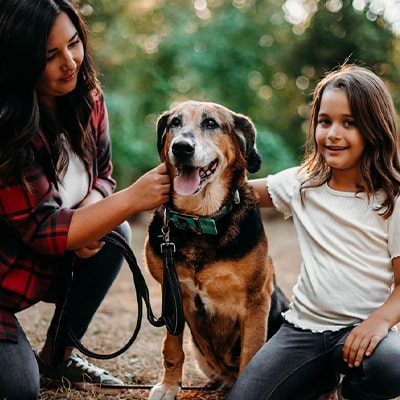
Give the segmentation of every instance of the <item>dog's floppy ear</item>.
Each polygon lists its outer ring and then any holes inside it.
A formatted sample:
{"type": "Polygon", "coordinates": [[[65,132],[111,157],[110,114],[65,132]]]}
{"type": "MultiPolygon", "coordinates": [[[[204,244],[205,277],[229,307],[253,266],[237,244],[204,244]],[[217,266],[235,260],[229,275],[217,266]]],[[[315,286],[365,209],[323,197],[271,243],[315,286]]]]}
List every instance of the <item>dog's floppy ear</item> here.
{"type": "Polygon", "coordinates": [[[158,118],[156,126],[157,128],[157,145],[158,153],[160,154],[162,150],[165,143],[165,138],[167,125],[167,121],[169,117],[170,113],[169,111],[166,111],[158,118]]]}
{"type": "Polygon", "coordinates": [[[247,117],[241,114],[234,114],[235,129],[240,131],[244,135],[246,151],[247,169],[250,173],[255,173],[260,169],[262,158],[258,151],[256,147],[256,129],[254,125],[251,120],[247,117]]]}

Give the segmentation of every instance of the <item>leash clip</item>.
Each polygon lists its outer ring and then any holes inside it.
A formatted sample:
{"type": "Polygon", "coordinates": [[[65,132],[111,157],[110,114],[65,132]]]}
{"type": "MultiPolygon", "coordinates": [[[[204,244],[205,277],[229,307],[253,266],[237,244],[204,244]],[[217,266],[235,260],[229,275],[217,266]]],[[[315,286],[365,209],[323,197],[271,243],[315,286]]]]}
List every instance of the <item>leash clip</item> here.
{"type": "Polygon", "coordinates": [[[166,223],[161,229],[162,235],[159,236],[163,238],[163,242],[160,247],[161,251],[161,253],[164,253],[165,246],[173,250],[172,251],[174,254],[176,250],[175,244],[171,242],[170,241],[169,239],[170,229],[166,223]]]}

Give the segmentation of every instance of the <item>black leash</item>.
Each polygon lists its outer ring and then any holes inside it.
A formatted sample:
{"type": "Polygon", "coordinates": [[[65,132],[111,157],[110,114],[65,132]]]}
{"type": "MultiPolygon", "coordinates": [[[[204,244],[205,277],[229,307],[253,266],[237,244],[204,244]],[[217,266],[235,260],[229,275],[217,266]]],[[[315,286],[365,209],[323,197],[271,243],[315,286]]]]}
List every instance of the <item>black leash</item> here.
{"type": "Polygon", "coordinates": [[[183,332],[185,322],[183,309],[181,289],[180,286],[176,271],[173,254],[175,253],[175,244],[169,241],[169,234],[170,230],[167,224],[162,229],[163,242],[161,245],[161,252],[163,256],[163,276],[162,311],[162,317],[167,329],[170,334],[177,335],[183,332]]]}
{"type": "Polygon", "coordinates": [[[58,312],[58,327],[53,348],[52,361],[53,365],[59,365],[63,358],[66,339],[68,335],[77,349],[87,356],[99,359],[110,359],[119,356],[129,348],[136,339],[140,329],[143,313],[143,301],[147,309],[147,318],[151,325],[157,327],[161,327],[165,325],[169,333],[173,335],[177,335],[182,334],[185,322],[184,318],[181,289],[175,268],[173,255],[175,251],[175,245],[169,241],[169,228],[167,227],[162,230],[163,243],[161,245],[161,250],[163,257],[162,313],[160,317],[156,318],[151,307],[148,288],[145,280],[139,267],[135,256],[130,246],[124,238],[119,233],[112,231],[100,240],[117,246],[121,251],[132,273],[136,294],[138,309],[137,323],[132,335],[128,342],[118,350],[110,354],[98,354],[86,348],[67,325],[69,290],[67,290],[64,302],[56,307],[56,315],[58,312]]]}

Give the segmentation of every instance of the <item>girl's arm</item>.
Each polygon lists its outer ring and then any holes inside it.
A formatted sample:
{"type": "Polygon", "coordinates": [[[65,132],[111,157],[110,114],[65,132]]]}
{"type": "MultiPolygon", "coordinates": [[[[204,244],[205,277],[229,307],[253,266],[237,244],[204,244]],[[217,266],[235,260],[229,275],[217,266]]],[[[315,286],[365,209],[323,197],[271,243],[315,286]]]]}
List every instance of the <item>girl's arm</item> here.
{"type": "Polygon", "coordinates": [[[270,208],[274,207],[272,200],[268,192],[266,185],[266,181],[265,177],[260,179],[251,180],[248,182],[258,196],[259,200],[259,206],[265,208],[270,208]]]}
{"type": "Polygon", "coordinates": [[[371,314],[367,319],[353,329],[346,340],[343,349],[343,354],[345,362],[347,362],[349,367],[358,367],[364,357],[372,354],[379,342],[387,336],[389,330],[394,326],[400,322],[400,256],[392,260],[394,275],[394,282],[395,288],[385,303],[371,314]]]}

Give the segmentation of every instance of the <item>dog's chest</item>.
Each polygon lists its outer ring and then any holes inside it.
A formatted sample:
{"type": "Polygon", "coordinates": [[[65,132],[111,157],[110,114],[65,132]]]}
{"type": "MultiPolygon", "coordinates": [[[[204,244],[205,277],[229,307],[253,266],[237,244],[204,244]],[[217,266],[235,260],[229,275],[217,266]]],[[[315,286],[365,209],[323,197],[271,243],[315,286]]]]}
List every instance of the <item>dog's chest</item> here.
{"type": "Polygon", "coordinates": [[[235,265],[229,264],[223,261],[217,261],[207,265],[207,267],[198,270],[177,264],[177,270],[185,304],[185,308],[189,308],[189,311],[198,315],[204,318],[209,318],[218,315],[222,315],[234,318],[245,310],[246,296],[243,290],[243,277],[239,274],[235,274],[235,265]]]}
{"type": "MultiPolygon", "coordinates": [[[[175,245],[174,261],[184,300],[185,314],[194,313],[199,316],[224,316],[229,319],[235,319],[239,315],[245,315],[248,297],[247,288],[256,275],[261,277],[262,273],[254,273],[259,269],[263,270],[267,250],[266,241],[260,216],[257,209],[248,207],[244,213],[240,214],[241,218],[236,218],[232,213],[218,223],[219,235],[210,235],[198,234],[178,229],[171,225],[168,239],[175,245]]],[[[162,274],[162,255],[160,249],[162,242],[163,213],[157,212],[149,228],[148,255],[155,254],[154,258],[150,257],[149,269],[156,278],[161,282],[162,274]]]]}

